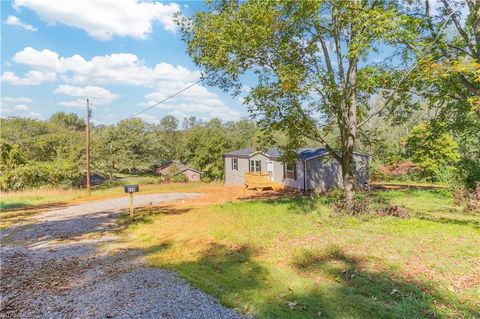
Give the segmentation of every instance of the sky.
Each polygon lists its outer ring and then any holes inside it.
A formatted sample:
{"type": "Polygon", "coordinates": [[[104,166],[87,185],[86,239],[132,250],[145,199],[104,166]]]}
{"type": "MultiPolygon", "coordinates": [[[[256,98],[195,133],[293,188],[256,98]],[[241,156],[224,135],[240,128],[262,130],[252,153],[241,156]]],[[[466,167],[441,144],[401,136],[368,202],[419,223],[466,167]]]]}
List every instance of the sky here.
{"type": "MultiPolygon", "coordinates": [[[[186,47],[173,20],[175,12],[190,16],[197,10],[203,10],[203,1],[165,2],[140,2],[136,0],[85,0],[79,1],[57,0],[14,0],[0,1],[1,9],[1,117],[16,116],[47,120],[54,112],[73,112],[85,117],[86,97],[90,99],[93,111],[92,120],[94,124],[112,124],[129,117],[197,81],[201,74],[185,51],[186,47]]],[[[207,120],[217,117],[224,121],[237,120],[248,116],[246,107],[241,104],[242,96],[234,98],[218,89],[197,84],[188,90],[140,115],[142,119],[155,124],[165,115],[173,115],[179,119],[193,115],[200,119],[207,120]]]]}

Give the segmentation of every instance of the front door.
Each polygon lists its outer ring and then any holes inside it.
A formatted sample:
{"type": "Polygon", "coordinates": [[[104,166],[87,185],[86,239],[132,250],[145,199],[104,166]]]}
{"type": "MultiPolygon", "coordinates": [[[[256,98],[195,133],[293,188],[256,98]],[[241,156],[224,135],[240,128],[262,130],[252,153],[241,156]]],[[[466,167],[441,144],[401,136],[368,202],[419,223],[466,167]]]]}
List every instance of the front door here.
{"type": "Polygon", "coordinates": [[[274,181],[274,165],[272,161],[267,161],[267,171],[270,175],[271,176],[271,180],[274,181]]]}

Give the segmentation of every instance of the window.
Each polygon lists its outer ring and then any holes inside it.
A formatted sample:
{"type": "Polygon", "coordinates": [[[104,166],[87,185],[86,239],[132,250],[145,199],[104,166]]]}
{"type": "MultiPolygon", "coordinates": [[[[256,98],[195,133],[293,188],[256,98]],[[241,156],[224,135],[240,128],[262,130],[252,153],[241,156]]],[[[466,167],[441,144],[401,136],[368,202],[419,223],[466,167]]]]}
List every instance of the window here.
{"type": "Polygon", "coordinates": [[[289,162],[291,163],[286,163],[284,164],[285,178],[296,180],[297,178],[296,166],[296,162],[289,162]]]}
{"type": "Polygon", "coordinates": [[[250,172],[257,172],[261,171],[261,160],[250,160],[250,164],[249,169],[250,172]]]}
{"type": "Polygon", "coordinates": [[[232,170],[237,170],[238,172],[238,158],[232,158],[232,170]]]}

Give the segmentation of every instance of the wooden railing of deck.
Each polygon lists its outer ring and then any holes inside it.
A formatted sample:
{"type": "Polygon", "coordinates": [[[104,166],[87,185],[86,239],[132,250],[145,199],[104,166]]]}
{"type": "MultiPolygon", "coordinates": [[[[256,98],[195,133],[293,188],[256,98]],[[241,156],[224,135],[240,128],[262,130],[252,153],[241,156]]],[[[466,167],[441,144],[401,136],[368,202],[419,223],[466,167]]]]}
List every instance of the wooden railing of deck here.
{"type": "Polygon", "coordinates": [[[244,176],[245,186],[248,189],[255,189],[259,190],[261,189],[272,188],[273,186],[273,182],[272,182],[270,173],[266,172],[246,172],[244,176]]]}

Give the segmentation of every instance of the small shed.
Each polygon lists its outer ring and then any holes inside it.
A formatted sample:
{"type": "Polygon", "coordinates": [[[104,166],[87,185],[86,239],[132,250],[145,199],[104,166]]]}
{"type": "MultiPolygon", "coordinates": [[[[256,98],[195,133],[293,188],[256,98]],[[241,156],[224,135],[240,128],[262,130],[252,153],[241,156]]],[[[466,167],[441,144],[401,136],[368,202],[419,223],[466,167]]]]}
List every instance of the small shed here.
{"type": "Polygon", "coordinates": [[[155,169],[155,173],[159,175],[166,180],[174,180],[178,178],[178,175],[182,174],[185,178],[185,180],[189,182],[193,182],[200,181],[202,173],[201,171],[191,168],[187,166],[179,161],[171,160],[165,162],[159,167],[155,169]]]}

